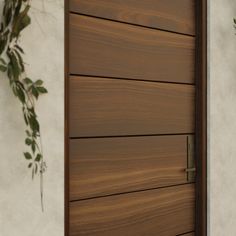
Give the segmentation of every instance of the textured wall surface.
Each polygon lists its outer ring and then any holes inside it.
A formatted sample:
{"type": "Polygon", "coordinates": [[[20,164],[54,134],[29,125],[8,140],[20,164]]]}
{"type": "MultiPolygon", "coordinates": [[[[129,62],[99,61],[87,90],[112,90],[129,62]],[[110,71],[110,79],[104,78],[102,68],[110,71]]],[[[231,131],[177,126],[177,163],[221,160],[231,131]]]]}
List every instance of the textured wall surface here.
{"type": "MultiPolygon", "coordinates": [[[[49,94],[41,97],[37,106],[43,137],[44,152],[48,167],[45,177],[45,212],[41,213],[39,189],[39,177],[32,181],[30,172],[27,168],[27,163],[24,159],[22,153],[26,149],[24,143],[25,134],[24,136],[25,126],[23,121],[19,102],[13,96],[8,84],[7,80],[0,74],[0,236],[62,236],[64,227],[64,146],[64,80],[64,11],[63,0],[34,0],[32,11],[32,24],[28,29],[23,32],[23,36],[21,40],[26,53],[26,63],[31,64],[28,68],[28,75],[35,79],[42,78],[45,82],[45,86],[49,89],[49,94]]],[[[2,6],[2,0],[0,2],[0,9],[2,6]]]]}
{"type": "Polygon", "coordinates": [[[209,130],[209,156],[209,196],[209,227],[210,236],[232,236],[236,235],[236,206],[235,202],[236,196],[236,37],[232,22],[233,17],[236,17],[236,0],[209,0],[209,75],[208,79],[209,89],[209,114],[208,118],[209,130]]]}
{"type": "MultiPolygon", "coordinates": [[[[25,149],[24,140],[24,132],[25,128],[19,104],[17,100],[13,97],[6,80],[0,75],[0,192],[0,236],[62,236],[64,228],[64,194],[64,165],[64,151],[63,147],[64,121],[64,85],[63,80],[64,67],[63,63],[64,25],[64,11],[63,0],[34,0],[32,14],[32,25],[25,31],[21,40],[26,52],[26,62],[31,66],[27,69],[30,77],[37,79],[42,78],[49,91],[48,95],[41,97],[37,107],[42,127],[44,151],[48,169],[45,175],[45,213],[40,212],[39,179],[31,180],[31,174],[27,169],[26,162],[23,158],[22,153],[25,149]]],[[[236,36],[232,23],[232,19],[236,14],[236,0],[209,0],[209,32],[208,47],[209,51],[208,104],[208,165],[208,182],[209,186],[208,199],[208,210],[209,214],[208,231],[210,236],[231,236],[236,235],[236,180],[236,73],[236,36]]],[[[0,9],[2,5],[2,0],[0,0],[0,9]]]]}

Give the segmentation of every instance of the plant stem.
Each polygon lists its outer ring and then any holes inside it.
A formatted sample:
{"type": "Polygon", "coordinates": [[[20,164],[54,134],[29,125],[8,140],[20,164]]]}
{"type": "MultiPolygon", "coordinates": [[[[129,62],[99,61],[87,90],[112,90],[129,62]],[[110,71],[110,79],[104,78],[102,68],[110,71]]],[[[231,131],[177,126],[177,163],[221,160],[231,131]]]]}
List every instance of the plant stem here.
{"type": "Polygon", "coordinates": [[[44,212],[44,177],[43,179],[44,175],[43,177],[44,169],[44,156],[43,152],[42,139],[41,132],[39,131],[40,144],[41,148],[41,152],[42,156],[40,166],[40,188],[41,204],[42,212],[44,212]]]}
{"type": "MultiPolygon", "coordinates": [[[[43,174],[41,170],[40,171],[40,190],[41,204],[41,208],[43,213],[44,211],[44,195],[43,188],[44,190],[43,185],[43,174]]],[[[42,163],[41,164],[42,166],[42,163]]],[[[41,168],[42,170],[42,167],[41,168]]]]}

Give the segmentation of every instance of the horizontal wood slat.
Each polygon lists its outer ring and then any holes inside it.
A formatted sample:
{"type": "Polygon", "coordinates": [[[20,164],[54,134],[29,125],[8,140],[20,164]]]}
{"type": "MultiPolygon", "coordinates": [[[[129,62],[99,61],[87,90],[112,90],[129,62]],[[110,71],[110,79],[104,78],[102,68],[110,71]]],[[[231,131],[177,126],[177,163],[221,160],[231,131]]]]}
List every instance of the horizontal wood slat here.
{"type": "Polygon", "coordinates": [[[194,35],[195,31],[194,0],[147,0],[143,1],[123,0],[70,0],[70,10],[74,12],[91,15],[104,18],[125,22],[130,23],[167,30],[188,34],[194,35]]]}
{"type": "Polygon", "coordinates": [[[133,26],[129,25],[90,17],[71,14],[70,21],[70,74],[122,78],[126,78],[144,80],[163,81],[185,83],[194,83],[194,59],[195,41],[193,37],[181,35],[133,26]]]}
{"type": "Polygon", "coordinates": [[[196,233],[192,232],[190,233],[189,233],[178,235],[179,236],[195,236],[195,234],[196,233]]]}
{"type": "Polygon", "coordinates": [[[195,90],[193,85],[184,85],[160,83],[154,83],[139,81],[132,81],[101,78],[83,77],[75,77],[73,75],[70,79],[70,137],[101,136],[131,135],[154,134],[194,133],[194,96],[195,90]]]}
{"type": "Polygon", "coordinates": [[[187,179],[185,171],[187,167],[187,135],[178,135],[176,136],[146,137],[112,138],[70,140],[70,199],[75,200],[132,191],[137,190],[143,190],[158,187],[186,183],[187,179]]]}
{"type": "Polygon", "coordinates": [[[152,236],[164,236],[177,235],[183,232],[188,232],[194,230],[194,206],[195,202],[194,191],[194,185],[187,184],[185,185],[149,191],[119,195],[115,196],[81,201],[70,203],[70,236],[86,235],[87,236],[119,236],[123,235],[136,236],[141,236],[145,235],[152,236]]]}

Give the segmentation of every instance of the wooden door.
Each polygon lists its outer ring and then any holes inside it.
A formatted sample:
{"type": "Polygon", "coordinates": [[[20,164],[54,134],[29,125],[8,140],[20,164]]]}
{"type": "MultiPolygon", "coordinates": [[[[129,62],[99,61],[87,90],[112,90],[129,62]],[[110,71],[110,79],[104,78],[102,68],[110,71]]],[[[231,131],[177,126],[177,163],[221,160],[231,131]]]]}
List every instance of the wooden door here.
{"type": "Polygon", "coordinates": [[[68,73],[66,77],[67,91],[66,123],[68,139],[67,146],[67,192],[68,224],[66,236],[162,236],[195,235],[196,230],[197,194],[196,179],[194,173],[190,176],[188,170],[194,171],[196,156],[191,153],[193,142],[188,141],[198,139],[196,123],[198,98],[197,93],[197,54],[196,5],[194,0],[74,0],[70,0],[68,7],[67,43],[68,53],[68,73]],[[191,164],[190,157],[194,157],[191,164]]]}

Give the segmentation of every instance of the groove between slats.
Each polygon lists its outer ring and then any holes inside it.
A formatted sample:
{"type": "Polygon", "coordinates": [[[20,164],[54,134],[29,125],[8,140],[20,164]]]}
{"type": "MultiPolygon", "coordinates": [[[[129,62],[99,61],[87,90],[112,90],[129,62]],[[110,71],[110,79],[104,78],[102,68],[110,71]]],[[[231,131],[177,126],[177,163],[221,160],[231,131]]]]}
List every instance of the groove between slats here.
{"type": "Polygon", "coordinates": [[[70,19],[70,74],[75,74],[105,77],[126,78],[137,80],[160,81],[175,82],[179,83],[194,84],[194,71],[195,39],[192,37],[169,33],[161,31],[148,29],[130,25],[84,16],[71,14],[70,19]]]}
{"type": "Polygon", "coordinates": [[[102,78],[111,79],[123,81],[128,81],[141,82],[154,83],[152,84],[156,83],[173,84],[180,85],[184,85],[195,86],[195,83],[174,82],[168,81],[149,80],[135,79],[120,77],[121,78],[117,77],[113,77],[99,76],[94,75],[92,76],[93,75],[79,74],[70,74],[70,77],[88,77],[99,78],[97,79],[102,78]]]}
{"type": "Polygon", "coordinates": [[[135,193],[139,193],[143,192],[156,190],[160,189],[164,189],[176,187],[180,186],[189,185],[195,184],[195,182],[190,182],[192,183],[185,183],[173,185],[164,186],[160,187],[153,188],[141,189],[134,191],[123,192],[112,194],[97,196],[92,197],[88,198],[83,198],[72,200],[70,200],[68,201],[72,203],[75,202],[85,201],[89,200],[98,199],[102,198],[103,199],[115,196],[125,195],[135,193]]]}
{"type": "Polygon", "coordinates": [[[195,35],[195,13],[194,15],[195,4],[194,0],[180,0],[176,1],[170,0],[157,0],[136,1],[135,3],[131,0],[120,1],[114,0],[104,0],[100,1],[94,0],[70,0],[70,11],[77,14],[83,14],[115,21],[138,25],[144,27],[157,28],[174,32],[178,33],[191,35],[195,35]]]}
{"type": "Polygon", "coordinates": [[[133,26],[136,26],[152,30],[156,30],[169,33],[180,35],[191,37],[195,38],[195,35],[191,34],[183,33],[175,31],[168,30],[163,28],[152,27],[139,24],[131,23],[123,21],[115,20],[107,18],[97,16],[86,14],[70,11],[70,14],[76,15],[85,16],[97,19],[105,20],[109,21],[114,22],[125,24],[133,26]]]}
{"type": "Polygon", "coordinates": [[[159,235],[163,236],[172,235],[177,235],[183,232],[189,232],[194,230],[194,214],[195,196],[194,185],[183,185],[175,187],[153,190],[108,197],[106,199],[102,198],[83,201],[73,202],[70,203],[70,236],[84,235],[89,236],[108,236],[112,235],[117,236],[123,235],[136,236],[141,236],[145,235],[154,236],[159,235]]]}

